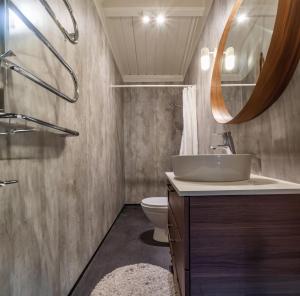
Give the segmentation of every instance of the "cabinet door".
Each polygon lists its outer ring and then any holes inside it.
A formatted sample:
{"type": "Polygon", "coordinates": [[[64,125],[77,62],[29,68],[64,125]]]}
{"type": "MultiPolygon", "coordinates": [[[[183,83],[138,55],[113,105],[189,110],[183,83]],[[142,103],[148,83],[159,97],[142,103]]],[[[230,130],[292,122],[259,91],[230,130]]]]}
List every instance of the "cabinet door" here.
{"type": "Polygon", "coordinates": [[[261,296],[280,295],[300,295],[300,195],[278,195],[274,196],[256,196],[190,197],[190,269],[191,295],[217,296],[236,296],[257,295],[261,296]]]}

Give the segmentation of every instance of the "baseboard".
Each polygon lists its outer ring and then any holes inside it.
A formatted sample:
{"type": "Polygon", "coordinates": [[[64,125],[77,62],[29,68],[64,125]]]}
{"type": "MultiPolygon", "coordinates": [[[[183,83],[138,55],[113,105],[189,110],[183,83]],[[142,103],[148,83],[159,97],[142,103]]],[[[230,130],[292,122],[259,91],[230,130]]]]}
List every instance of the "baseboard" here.
{"type": "Polygon", "coordinates": [[[121,213],[126,205],[125,203],[114,220],[112,224],[107,232],[101,241],[95,252],[94,252],[92,256],[85,267],[81,273],[73,286],[68,294],[68,296],[71,296],[72,294],[75,290],[83,276],[86,271],[96,255],[98,251],[102,245],[105,240],[107,236],[110,232],[115,223],[119,217],[121,213]]]}

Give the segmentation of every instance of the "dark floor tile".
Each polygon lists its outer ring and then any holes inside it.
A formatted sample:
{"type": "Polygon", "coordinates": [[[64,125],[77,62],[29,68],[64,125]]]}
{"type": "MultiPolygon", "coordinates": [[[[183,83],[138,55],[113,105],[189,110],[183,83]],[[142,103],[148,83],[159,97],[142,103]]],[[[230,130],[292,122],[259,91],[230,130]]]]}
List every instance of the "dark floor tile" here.
{"type": "Polygon", "coordinates": [[[160,243],[153,241],[152,237],[153,231],[153,226],[146,218],[140,206],[125,206],[119,217],[99,249],[91,263],[71,295],[72,296],[89,296],[96,284],[100,281],[102,277],[119,267],[126,265],[140,263],[148,263],[168,269],[171,263],[171,259],[169,253],[169,249],[167,244],[160,243]]]}

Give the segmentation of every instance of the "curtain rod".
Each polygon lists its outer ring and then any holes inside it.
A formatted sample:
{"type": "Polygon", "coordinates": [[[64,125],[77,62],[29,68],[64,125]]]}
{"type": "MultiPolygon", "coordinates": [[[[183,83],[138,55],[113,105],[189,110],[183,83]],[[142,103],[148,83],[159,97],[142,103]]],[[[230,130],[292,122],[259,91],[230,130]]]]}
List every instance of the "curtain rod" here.
{"type": "Polygon", "coordinates": [[[194,85],[180,85],[164,84],[166,85],[160,84],[139,84],[135,85],[111,85],[112,88],[153,88],[160,87],[175,88],[179,88],[190,87],[194,85]]]}

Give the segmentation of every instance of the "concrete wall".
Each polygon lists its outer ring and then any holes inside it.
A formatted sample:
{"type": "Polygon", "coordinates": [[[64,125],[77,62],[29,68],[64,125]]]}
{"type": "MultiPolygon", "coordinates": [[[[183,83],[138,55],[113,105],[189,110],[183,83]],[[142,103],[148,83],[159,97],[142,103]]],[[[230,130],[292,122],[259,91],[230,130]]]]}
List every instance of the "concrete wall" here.
{"type": "MultiPolygon", "coordinates": [[[[81,136],[74,138],[64,138],[47,134],[22,134],[0,138],[0,179],[18,179],[20,184],[0,189],[0,296],[40,296],[67,295],[80,274],[108,230],[124,203],[123,142],[123,112],[121,92],[110,88],[111,84],[120,82],[119,74],[113,59],[99,18],[92,0],[70,0],[81,32],[78,45],[73,45],[66,41],[38,0],[14,1],[53,44],[70,64],[78,75],[80,88],[80,100],[75,104],[70,104],[58,98],[29,81],[12,72],[8,72],[8,87],[5,107],[7,112],[17,112],[29,115],[79,131],[81,136]]],[[[15,21],[15,29],[9,32],[7,47],[13,49],[17,55],[16,61],[72,96],[72,84],[67,73],[32,33],[15,21]]],[[[68,23],[69,18],[62,1],[49,1],[62,22],[71,28],[68,23]]]]}
{"type": "Polygon", "coordinates": [[[179,153],[180,148],[182,125],[182,88],[138,88],[136,89],[125,89],[124,94],[124,150],[126,201],[128,203],[139,203],[143,198],[151,196],[166,196],[167,192],[166,185],[166,178],[164,172],[172,170],[171,161],[171,156],[179,153]]]}

